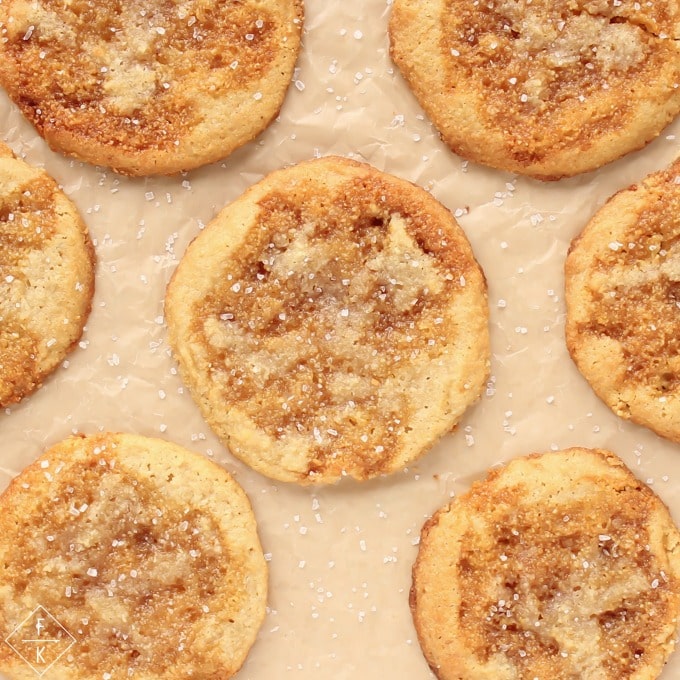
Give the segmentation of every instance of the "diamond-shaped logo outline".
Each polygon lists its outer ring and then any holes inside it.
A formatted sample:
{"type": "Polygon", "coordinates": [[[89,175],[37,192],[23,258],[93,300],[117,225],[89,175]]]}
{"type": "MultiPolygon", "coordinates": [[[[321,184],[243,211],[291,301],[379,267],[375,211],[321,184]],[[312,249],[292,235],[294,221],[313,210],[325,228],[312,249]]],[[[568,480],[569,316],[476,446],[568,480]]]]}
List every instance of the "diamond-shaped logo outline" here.
{"type": "Polygon", "coordinates": [[[41,678],[52,666],[60,658],[74,645],[77,640],[44,606],[38,605],[20,622],[4,640],[4,641],[12,650],[16,654],[41,678]],[[41,668],[36,668],[10,641],[37,612],[42,612],[63,631],[70,640],[66,647],[47,665],[41,668]]]}

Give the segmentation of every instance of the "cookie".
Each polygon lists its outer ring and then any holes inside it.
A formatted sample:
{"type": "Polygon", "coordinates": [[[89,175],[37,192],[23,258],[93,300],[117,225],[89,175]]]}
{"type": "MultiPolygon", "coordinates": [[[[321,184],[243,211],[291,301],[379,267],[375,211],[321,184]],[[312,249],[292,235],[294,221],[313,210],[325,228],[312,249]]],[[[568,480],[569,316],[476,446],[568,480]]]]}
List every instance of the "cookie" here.
{"type": "Polygon", "coordinates": [[[44,170],[33,168],[15,158],[7,147],[0,143],[0,408],[17,402],[37,389],[48,375],[54,371],[79,340],[90,311],[94,287],[94,252],[87,229],[75,207],[44,170]]]}
{"type": "Polygon", "coordinates": [[[194,0],[178,3],[122,1],[117,3],[77,0],[66,3],[49,0],[7,0],[0,4],[0,83],[53,149],[93,164],[107,166],[129,175],[171,174],[220,160],[264,130],[278,114],[291,78],[299,50],[303,13],[302,0],[229,0],[218,3],[194,0]]]}
{"type": "Polygon", "coordinates": [[[619,458],[606,450],[573,449],[519,458],[491,473],[425,523],[414,568],[410,603],[421,646],[434,674],[442,680],[488,680],[597,678],[601,680],[650,680],[658,676],[674,647],[680,607],[680,535],[663,503],[648,487],[636,479],[619,458]]]}
{"type": "Polygon", "coordinates": [[[677,43],[680,9],[670,2],[639,3],[634,0],[622,0],[610,3],[599,0],[577,0],[568,4],[541,0],[489,0],[482,3],[459,0],[436,0],[425,5],[417,0],[394,0],[389,27],[392,58],[445,142],[461,157],[492,167],[548,181],[591,171],[647,144],[680,112],[680,47],[677,43]]]}
{"type": "Polygon", "coordinates": [[[680,162],[676,162],[667,169],[651,175],[638,184],[616,194],[601,208],[571,245],[565,267],[566,289],[566,343],[575,364],[600,398],[618,415],[650,428],[662,436],[680,443],[680,219],[680,162]]]}
{"type": "Polygon", "coordinates": [[[50,676],[65,680],[215,678],[229,678],[241,667],[266,613],[267,570],[249,501],[237,483],[219,465],[170,442],[128,434],[104,434],[72,437],[54,446],[16,478],[0,499],[0,629],[8,644],[0,645],[0,671],[15,679],[33,679],[61,651],[50,670],[50,676]],[[38,664],[30,639],[56,638],[56,646],[44,645],[43,664],[38,664]],[[37,630],[37,614],[43,618],[42,630],[37,630]]]}
{"type": "Polygon", "coordinates": [[[275,479],[300,483],[333,482],[347,475],[361,480],[403,469],[454,427],[468,406],[478,399],[488,373],[489,348],[486,282],[465,235],[447,209],[419,187],[361,163],[338,157],[326,157],[273,172],[224,209],[189,246],[168,286],[165,307],[170,341],[184,380],[208,423],[234,454],[256,470],[275,479]]]}

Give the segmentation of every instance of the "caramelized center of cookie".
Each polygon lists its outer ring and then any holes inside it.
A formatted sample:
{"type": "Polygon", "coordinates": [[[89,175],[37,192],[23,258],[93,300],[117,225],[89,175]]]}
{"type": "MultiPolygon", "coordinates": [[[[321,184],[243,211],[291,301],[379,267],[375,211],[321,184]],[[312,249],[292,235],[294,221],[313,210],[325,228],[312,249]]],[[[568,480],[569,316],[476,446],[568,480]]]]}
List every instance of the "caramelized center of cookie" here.
{"type": "Polygon", "coordinates": [[[40,290],[39,282],[45,277],[44,267],[48,266],[41,254],[46,243],[54,236],[55,208],[55,185],[45,177],[31,175],[30,186],[15,182],[0,171],[0,230],[0,404],[12,399],[12,395],[22,395],[32,390],[36,375],[30,367],[36,364],[39,340],[31,330],[31,315],[38,313],[40,298],[49,293],[40,290]]]}
{"type": "MultiPolygon", "coordinates": [[[[70,475],[68,465],[43,462],[44,474],[50,484],[49,493],[29,516],[23,517],[13,539],[16,543],[11,562],[3,571],[3,583],[14,592],[4,599],[17,609],[8,620],[21,616],[20,608],[41,604],[75,637],[77,662],[122,677],[136,671],[153,675],[170,666],[190,677],[192,623],[207,615],[216,600],[222,611],[238,612],[244,601],[243,568],[221,543],[214,520],[195,507],[183,507],[172,501],[157,487],[118,468],[105,450],[95,450],[89,464],[70,475]]],[[[170,471],[162,484],[172,483],[173,475],[170,471]]]]}
{"type": "MultiPolygon", "coordinates": [[[[482,84],[484,95],[484,111],[493,125],[500,126],[516,148],[521,149],[523,140],[540,141],[547,131],[536,128],[536,117],[564,126],[568,118],[568,111],[582,108],[585,102],[612,89],[621,88],[628,92],[627,82],[643,73],[655,74],[660,66],[658,60],[650,58],[653,51],[672,49],[672,32],[675,26],[665,3],[639,3],[628,0],[610,3],[599,0],[574,0],[557,3],[546,0],[494,0],[482,3],[463,3],[458,0],[448,0],[442,16],[443,26],[441,49],[449,66],[448,78],[454,88],[463,69],[467,79],[482,84]]],[[[605,126],[615,125],[626,114],[627,96],[618,97],[615,112],[603,111],[586,124],[584,130],[570,130],[569,135],[578,134],[585,139],[605,126]]],[[[553,136],[546,144],[573,143],[573,139],[562,140],[553,136]]]]}
{"type": "Polygon", "coordinates": [[[98,2],[90,0],[10,0],[2,32],[7,57],[13,61],[19,83],[14,97],[38,126],[80,128],[85,135],[105,137],[136,148],[164,148],[174,143],[188,126],[198,122],[197,108],[201,97],[217,100],[261,77],[275,56],[280,28],[273,16],[262,3],[229,1],[216,4],[202,0],[140,2],[121,0],[98,2]]]}
{"type": "Polygon", "coordinates": [[[609,244],[609,253],[600,256],[590,277],[590,292],[592,301],[591,322],[580,326],[579,331],[605,335],[620,342],[626,367],[626,380],[643,385],[662,397],[666,393],[676,391],[680,383],[680,193],[670,188],[661,195],[653,195],[650,203],[639,216],[636,226],[628,231],[621,240],[609,244]]]}
{"type": "Polygon", "coordinates": [[[367,468],[385,461],[391,444],[407,427],[412,409],[408,391],[422,366],[440,356],[459,334],[446,311],[452,299],[465,285],[465,274],[475,261],[450,245],[450,233],[430,216],[409,209],[408,200],[390,185],[378,180],[349,180],[332,195],[320,195],[316,187],[292,199],[282,194],[271,194],[261,202],[257,222],[236,266],[224,272],[224,285],[211,293],[195,314],[198,335],[203,335],[214,380],[228,408],[234,404],[272,438],[299,437],[315,442],[319,466],[324,458],[349,453],[353,442],[360,442],[367,454],[367,468]]]}
{"type": "MultiPolygon", "coordinates": [[[[488,496],[483,497],[479,512],[487,516],[492,513],[487,525],[491,532],[480,551],[479,536],[474,530],[463,536],[460,563],[461,623],[477,656],[486,661],[497,654],[515,664],[521,677],[555,678],[555,667],[572,670],[575,678],[589,669],[591,676],[619,680],[630,676],[646,663],[645,652],[656,648],[664,620],[668,621],[669,576],[659,568],[650,551],[647,529],[649,507],[635,488],[625,487],[608,497],[599,494],[595,513],[588,498],[556,505],[553,510],[521,504],[518,509],[495,498],[495,509],[490,509],[488,496]]],[[[510,496],[524,497],[527,489],[518,488],[507,491],[510,496]]],[[[559,677],[573,677],[564,671],[559,677]]]]}

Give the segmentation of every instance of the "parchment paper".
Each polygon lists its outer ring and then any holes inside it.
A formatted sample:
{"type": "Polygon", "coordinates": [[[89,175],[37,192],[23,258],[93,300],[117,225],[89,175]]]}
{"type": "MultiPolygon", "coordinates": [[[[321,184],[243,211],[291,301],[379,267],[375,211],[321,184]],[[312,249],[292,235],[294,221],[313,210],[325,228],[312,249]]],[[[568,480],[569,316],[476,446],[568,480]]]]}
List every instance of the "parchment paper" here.
{"type": "MultiPolygon", "coordinates": [[[[670,507],[676,521],[680,520],[680,447],[620,419],[602,405],[571,362],[564,344],[563,264],[569,242],[612,193],[667,165],[678,153],[677,122],[645,149],[592,174],[547,184],[468,164],[450,152],[442,143],[389,59],[387,32],[389,3],[384,0],[307,0],[303,52],[280,117],[266,132],[223,162],[174,178],[127,179],[51,152],[3,94],[0,98],[0,137],[31,164],[46,167],[80,208],[96,243],[98,262],[94,306],[80,347],[37,393],[0,416],[0,488],[49,446],[77,431],[115,430],[164,437],[215,459],[232,473],[251,497],[270,568],[269,613],[239,680],[391,678],[409,680],[432,678],[417,643],[408,607],[410,573],[423,520],[494,465],[528,453],[576,445],[605,447],[617,453],[670,507]],[[363,484],[348,482],[332,488],[307,488],[273,483],[235,460],[213,436],[181,382],[170,356],[162,314],[165,285],[189,242],[217,211],[270,171],[291,163],[329,153],[351,156],[427,188],[457,215],[488,278],[492,337],[492,376],[482,401],[467,413],[455,434],[449,435],[416,465],[393,476],[363,484]]],[[[680,677],[680,649],[662,675],[663,680],[680,677]]]]}

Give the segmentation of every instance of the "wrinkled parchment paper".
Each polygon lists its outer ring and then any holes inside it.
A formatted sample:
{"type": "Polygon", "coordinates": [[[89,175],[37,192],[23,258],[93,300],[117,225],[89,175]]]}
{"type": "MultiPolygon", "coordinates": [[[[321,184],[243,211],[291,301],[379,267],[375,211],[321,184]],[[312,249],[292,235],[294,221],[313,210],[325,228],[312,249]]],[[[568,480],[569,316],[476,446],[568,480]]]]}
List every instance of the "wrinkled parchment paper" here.
{"type": "MultiPolygon", "coordinates": [[[[387,0],[307,0],[303,52],[280,117],[266,132],[223,162],[172,178],[127,179],[51,152],[3,94],[0,98],[0,137],[30,163],[47,168],[83,213],[97,247],[98,265],[94,306],[80,346],[40,391],[0,416],[0,488],[47,447],[76,431],[118,430],[163,437],[209,456],[227,468],[250,495],[270,569],[269,613],[239,679],[343,680],[380,677],[409,680],[432,678],[419,648],[408,608],[410,573],[423,520],[455,494],[464,491],[491,466],[528,453],[576,445],[605,447],[615,452],[660,495],[680,522],[680,447],[619,419],[600,403],[572,363],[564,345],[563,261],[570,241],[611,194],[670,162],[678,153],[679,120],[648,147],[589,175],[547,184],[464,163],[443,145],[389,59],[387,31],[389,8],[387,0]],[[348,482],[332,488],[305,488],[268,481],[233,458],[213,436],[181,382],[170,354],[163,319],[164,289],[188,243],[221,208],[270,171],[291,163],[330,153],[351,156],[425,187],[457,215],[488,278],[492,340],[492,375],[482,400],[466,414],[457,432],[443,439],[429,454],[403,473],[362,484],[348,482]]],[[[662,674],[664,680],[680,677],[680,649],[662,674]]]]}

